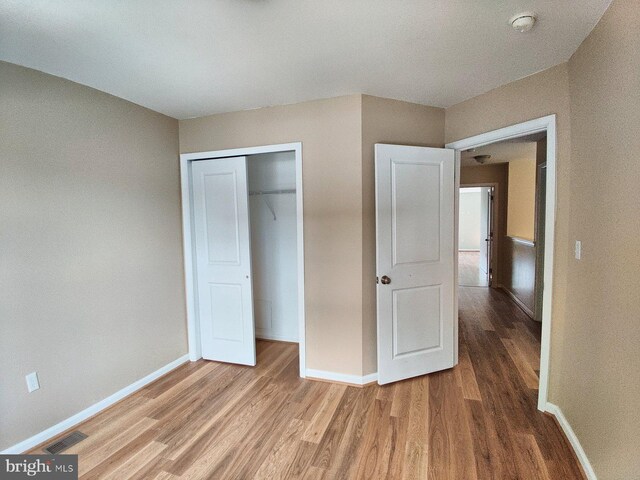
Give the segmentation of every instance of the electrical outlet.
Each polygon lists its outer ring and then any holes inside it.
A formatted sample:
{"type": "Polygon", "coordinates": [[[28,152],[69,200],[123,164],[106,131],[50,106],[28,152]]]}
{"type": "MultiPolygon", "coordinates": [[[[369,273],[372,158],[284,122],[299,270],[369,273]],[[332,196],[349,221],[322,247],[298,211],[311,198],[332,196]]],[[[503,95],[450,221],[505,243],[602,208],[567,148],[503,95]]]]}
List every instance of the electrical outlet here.
{"type": "Polygon", "coordinates": [[[28,389],[29,394],[30,393],[40,388],[37,372],[33,372],[27,375],[26,376],[26,381],[28,389]]]}
{"type": "Polygon", "coordinates": [[[575,246],[575,259],[580,260],[581,258],[581,241],[577,240],[576,239],[575,246]]]}

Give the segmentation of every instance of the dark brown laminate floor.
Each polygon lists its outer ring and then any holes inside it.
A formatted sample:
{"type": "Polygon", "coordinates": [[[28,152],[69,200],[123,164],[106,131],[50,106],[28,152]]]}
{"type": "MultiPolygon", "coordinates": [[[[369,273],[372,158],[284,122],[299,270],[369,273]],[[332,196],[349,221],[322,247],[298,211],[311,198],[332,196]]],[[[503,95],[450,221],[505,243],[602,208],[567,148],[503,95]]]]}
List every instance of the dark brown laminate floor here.
{"type": "Polygon", "coordinates": [[[493,478],[574,480],[583,477],[573,454],[553,418],[536,410],[540,329],[503,294],[488,288],[462,288],[460,294],[460,364],[452,369],[382,387],[375,385],[360,388],[299,379],[297,345],[258,341],[258,366],[253,368],[203,361],[187,364],[79,426],[90,437],[64,453],[78,453],[81,478],[146,479],[199,478],[224,479],[268,479],[291,478],[324,479],[489,479],[493,478]]]}

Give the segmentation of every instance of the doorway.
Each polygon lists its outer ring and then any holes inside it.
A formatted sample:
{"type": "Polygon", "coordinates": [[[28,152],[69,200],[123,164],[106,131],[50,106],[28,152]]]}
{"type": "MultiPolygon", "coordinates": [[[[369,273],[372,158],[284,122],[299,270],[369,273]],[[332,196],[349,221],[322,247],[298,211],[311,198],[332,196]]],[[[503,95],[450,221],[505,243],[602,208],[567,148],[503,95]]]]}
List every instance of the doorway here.
{"type": "Polygon", "coordinates": [[[458,244],[459,286],[487,287],[492,286],[494,246],[494,202],[496,185],[489,184],[485,185],[461,185],[459,197],[458,244]]]}
{"type": "Polygon", "coordinates": [[[247,161],[249,196],[253,300],[256,338],[261,339],[298,343],[297,298],[296,290],[297,280],[297,256],[290,254],[296,250],[296,200],[295,163],[295,152],[276,152],[249,156],[247,161]]]}
{"type": "Polygon", "coordinates": [[[185,154],[181,154],[181,171],[185,272],[189,350],[190,359],[208,358],[235,363],[255,364],[255,338],[298,343],[301,378],[305,376],[304,257],[302,185],[302,152],[300,143],[185,154]]]}
{"type": "MultiPolygon", "coordinates": [[[[556,167],[556,120],[555,115],[548,116],[496,130],[447,144],[447,147],[456,150],[457,168],[459,173],[462,155],[489,145],[510,141],[525,137],[545,138],[543,151],[545,156],[544,181],[544,188],[538,199],[538,225],[543,217],[544,228],[537,227],[538,240],[543,246],[539,261],[542,267],[539,271],[541,278],[537,293],[531,292],[531,297],[540,295],[540,315],[541,321],[538,394],[538,410],[548,411],[547,401],[551,329],[551,311],[553,287],[553,248],[543,248],[554,244],[555,227],[556,167]]],[[[513,245],[519,249],[526,243],[515,235],[512,235],[513,245]]],[[[474,159],[479,163],[486,159],[483,151],[474,159]]],[[[534,254],[532,267],[528,267],[529,271],[535,270],[536,259],[534,254]]],[[[456,292],[456,307],[461,293],[459,287],[456,292]]],[[[504,236],[505,243],[509,241],[508,234],[504,236]]],[[[460,182],[464,183],[459,175],[460,182]]]]}

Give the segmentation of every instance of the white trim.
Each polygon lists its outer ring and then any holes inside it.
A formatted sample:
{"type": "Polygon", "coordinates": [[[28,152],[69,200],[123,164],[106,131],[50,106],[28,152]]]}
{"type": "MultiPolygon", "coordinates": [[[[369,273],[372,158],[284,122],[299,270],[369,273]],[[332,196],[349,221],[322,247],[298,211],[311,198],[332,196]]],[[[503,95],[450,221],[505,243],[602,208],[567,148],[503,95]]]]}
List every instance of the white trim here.
{"type": "Polygon", "coordinates": [[[298,338],[286,335],[274,334],[275,333],[266,332],[256,328],[255,333],[257,339],[277,341],[291,343],[298,343],[298,338]]]}
{"type": "Polygon", "coordinates": [[[597,480],[595,472],[577,436],[559,406],[548,402],[545,410],[556,418],[560,426],[564,432],[572,447],[586,475],[588,480],[597,480]]]}
{"type": "Polygon", "coordinates": [[[549,134],[549,128],[553,127],[553,132],[555,135],[555,130],[556,114],[546,116],[495,130],[452,142],[447,144],[445,148],[449,148],[462,151],[472,148],[478,148],[482,146],[506,140],[517,138],[528,135],[545,131],[549,134]]]}
{"type": "Polygon", "coordinates": [[[186,311],[187,315],[188,337],[189,357],[191,361],[195,361],[202,357],[201,353],[199,323],[195,321],[196,312],[195,305],[195,288],[196,282],[194,277],[193,264],[194,259],[193,250],[191,219],[191,209],[190,174],[187,161],[181,154],[180,163],[181,187],[182,221],[183,233],[183,251],[185,279],[186,311]]]}
{"type": "Polygon", "coordinates": [[[456,149],[459,158],[460,151],[531,134],[546,131],[547,135],[547,180],[545,223],[545,239],[544,268],[542,321],[541,355],[538,405],[538,410],[545,411],[548,395],[552,309],[554,252],[555,246],[556,188],[557,161],[556,151],[556,114],[543,117],[478,135],[447,144],[446,147],[456,149]]]}
{"type": "Polygon", "coordinates": [[[365,374],[362,378],[363,384],[364,385],[371,383],[377,382],[378,376],[377,372],[376,372],[366,375],[365,374]]]}
{"type": "Polygon", "coordinates": [[[303,214],[303,181],[302,142],[292,143],[192,153],[185,153],[180,155],[180,163],[182,199],[183,248],[184,258],[189,354],[189,358],[194,361],[202,357],[200,342],[200,332],[195,305],[196,283],[194,279],[192,229],[190,180],[190,162],[199,160],[282,152],[295,152],[296,182],[297,242],[297,281],[299,334],[298,332],[300,376],[304,378],[306,369],[306,339],[304,293],[304,237],[303,214]]]}
{"type": "Polygon", "coordinates": [[[321,370],[307,369],[306,374],[307,378],[323,380],[334,382],[345,383],[360,386],[376,382],[378,378],[377,372],[362,376],[326,371],[321,370]]]}
{"type": "Polygon", "coordinates": [[[506,235],[506,239],[507,238],[516,243],[522,244],[530,247],[534,247],[536,243],[532,240],[526,239],[521,237],[506,235]]]}
{"type": "Polygon", "coordinates": [[[181,357],[142,378],[95,404],[43,431],[31,437],[0,452],[2,454],[19,454],[25,452],[86,420],[119,401],[125,397],[130,395],[181,365],[189,361],[189,356],[185,354],[181,357]]]}
{"type": "Polygon", "coordinates": [[[456,366],[459,362],[459,254],[458,250],[459,244],[459,218],[461,179],[461,152],[456,150],[454,154],[454,243],[453,254],[454,258],[453,262],[454,270],[453,289],[454,287],[454,311],[454,352],[453,365],[456,366]]]}

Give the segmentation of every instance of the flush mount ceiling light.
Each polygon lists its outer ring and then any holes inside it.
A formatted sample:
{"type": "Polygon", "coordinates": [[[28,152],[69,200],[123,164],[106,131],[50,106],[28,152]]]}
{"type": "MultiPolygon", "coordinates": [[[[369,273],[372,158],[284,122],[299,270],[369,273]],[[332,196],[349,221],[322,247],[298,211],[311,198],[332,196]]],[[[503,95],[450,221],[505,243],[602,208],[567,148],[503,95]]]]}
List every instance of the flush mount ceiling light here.
{"type": "Polygon", "coordinates": [[[475,161],[479,164],[483,164],[492,157],[490,156],[492,155],[483,154],[485,155],[477,155],[473,157],[475,161]]]}
{"type": "Polygon", "coordinates": [[[527,32],[531,30],[535,24],[537,19],[536,15],[533,13],[527,12],[516,15],[511,18],[509,22],[513,29],[521,33],[527,32]]]}

